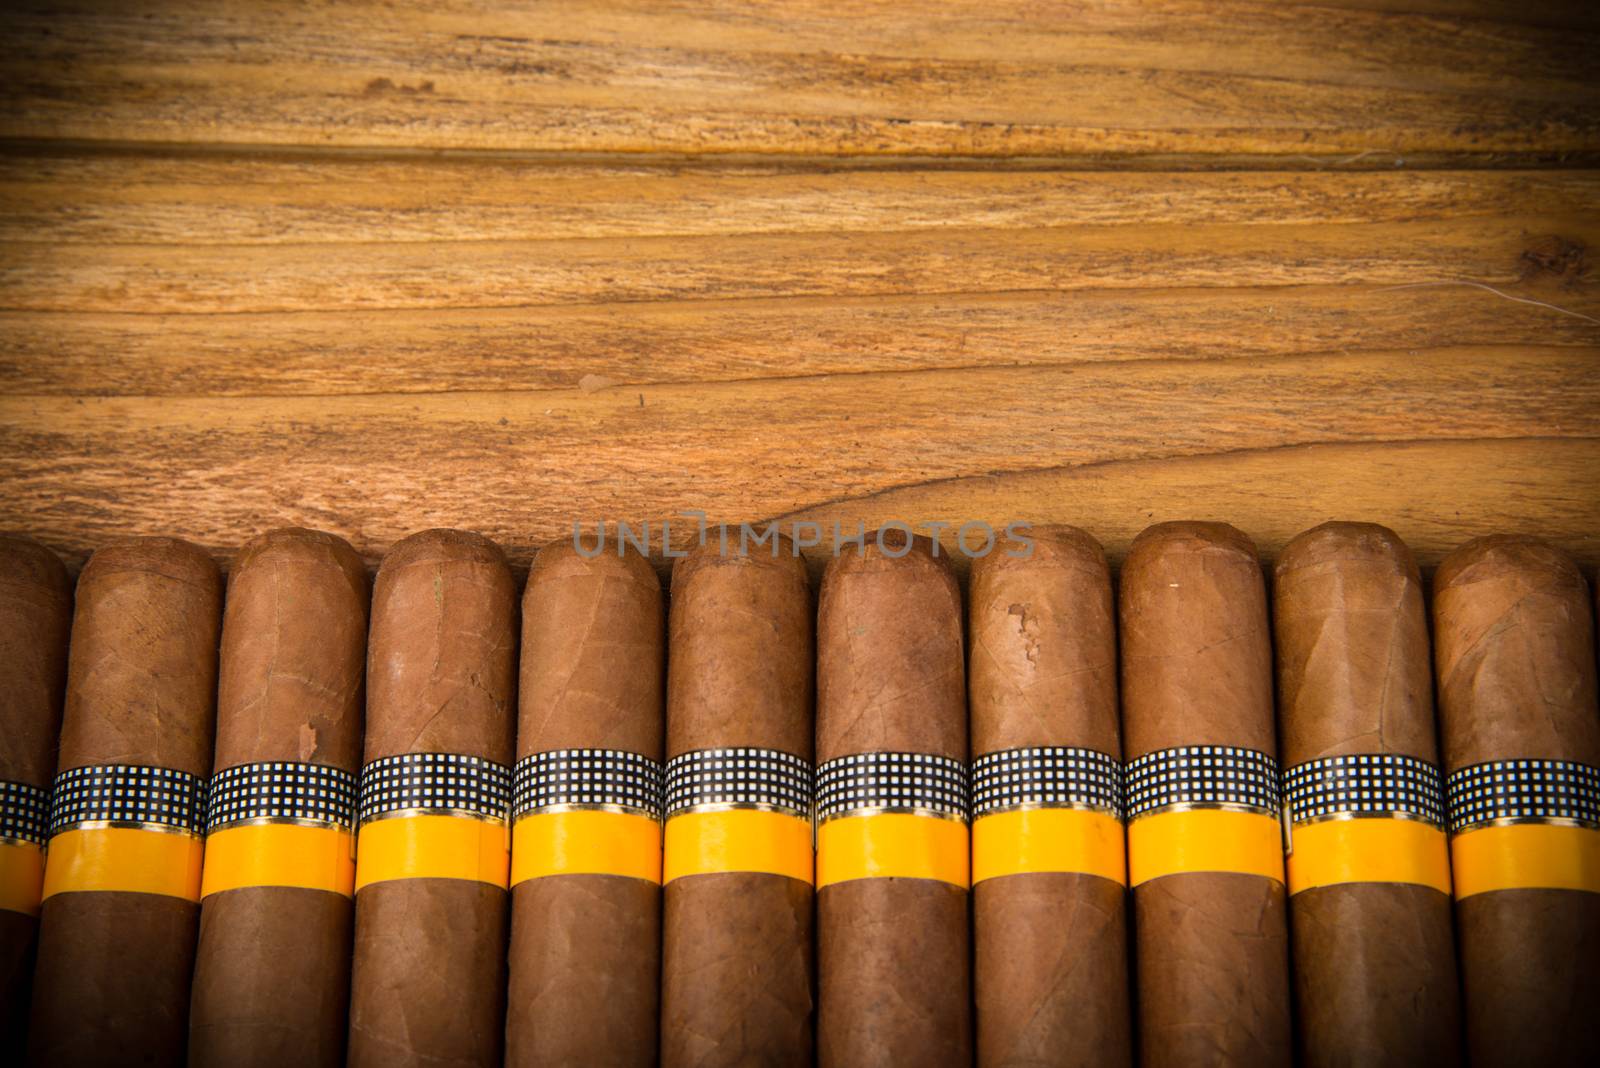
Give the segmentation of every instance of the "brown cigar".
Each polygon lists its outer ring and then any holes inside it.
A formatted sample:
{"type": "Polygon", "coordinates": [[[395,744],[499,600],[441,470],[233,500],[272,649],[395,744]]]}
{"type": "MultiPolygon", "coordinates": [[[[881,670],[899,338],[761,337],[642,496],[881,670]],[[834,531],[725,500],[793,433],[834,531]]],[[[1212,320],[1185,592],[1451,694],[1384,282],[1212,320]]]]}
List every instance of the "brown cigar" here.
{"type": "Polygon", "coordinates": [[[209,795],[206,873],[191,1009],[189,1063],[193,1065],[337,1065],[343,1063],[351,949],[351,846],[356,776],[360,766],[368,592],[364,563],[351,547],[337,536],[288,528],[263,534],[242,547],[230,575],[222,635],[215,772],[209,795]],[[238,860],[249,856],[263,827],[292,847],[303,867],[279,868],[252,879],[233,878],[238,860]]]}
{"type": "Polygon", "coordinates": [[[1121,578],[1122,685],[1127,768],[1130,881],[1134,888],[1140,1062],[1155,1067],[1204,1063],[1288,1064],[1292,1058],[1285,897],[1280,836],[1275,842],[1277,798],[1271,652],[1264,585],[1254,546],[1246,535],[1224,523],[1160,523],[1140,534],[1130,549],[1121,578]],[[1190,857],[1178,863],[1160,840],[1163,835],[1179,840],[1190,857]],[[1218,850],[1241,849],[1245,856],[1218,857],[1218,850]],[[1240,775],[1231,789],[1217,775],[1240,775]]]}
{"type": "MultiPolygon", "coordinates": [[[[518,743],[517,845],[507,1026],[508,1065],[574,1064],[653,1065],[657,1059],[660,968],[660,764],[662,755],[663,617],[661,583],[645,558],[609,545],[591,559],[564,540],[543,548],[535,559],[525,593],[518,743]],[[630,873],[549,874],[542,854],[523,836],[545,820],[575,808],[582,816],[618,817],[630,839],[610,844],[638,869],[630,873]],[[579,774],[610,773],[609,785],[588,791],[562,776],[567,765],[579,774]]],[[[584,824],[579,845],[607,845],[594,839],[614,832],[584,824]]]]}
{"type": "Polygon", "coordinates": [[[964,782],[967,740],[960,591],[945,559],[933,557],[933,543],[890,528],[871,537],[862,554],[849,549],[829,562],[823,579],[818,616],[818,796],[819,1062],[826,1066],[968,1064],[972,1056],[964,782]],[[911,834],[938,834],[942,843],[927,870],[944,876],[877,873],[845,835],[871,834],[873,821],[899,820],[888,834],[903,844],[911,834]],[[874,791],[868,784],[894,778],[916,784],[911,791],[874,791]],[[936,814],[890,817],[864,814],[881,808],[922,810],[936,814]],[[960,858],[945,858],[942,852],[957,849],[960,858]],[[942,862],[959,859],[959,872],[942,862]]]}
{"type": "Polygon", "coordinates": [[[1128,1065],[1131,1061],[1126,935],[1125,869],[1118,789],[1121,755],[1117,697],[1115,621],[1109,568],[1099,542],[1078,529],[1036,528],[1032,553],[1024,558],[999,550],[973,562],[969,595],[969,699],[972,721],[975,883],[973,888],[978,1057],[980,1065],[1128,1065]],[[1093,860],[1116,870],[1091,874],[1080,858],[1061,858],[1058,868],[985,876],[990,841],[995,840],[996,861],[1009,861],[1008,812],[1057,808],[1068,823],[1031,829],[1030,835],[1045,839],[1057,826],[1089,844],[1095,826],[1112,834],[1093,860]]]}
{"type": "Polygon", "coordinates": [[[32,1062],[57,1065],[176,1063],[184,1059],[198,908],[202,786],[211,764],[222,588],[217,566],[200,549],[177,539],[143,538],[111,545],[93,554],[78,581],[46,880],[29,1045],[32,1062]],[[91,878],[71,863],[73,855],[105,859],[104,878],[91,878]],[[157,862],[139,862],[139,853],[158,853],[157,862]],[[107,820],[139,825],[105,829],[107,820]]]}
{"type": "Polygon", "coordinates": [[[1600,1032],[1591,1016],[1600,1001],[1600,890],[1591,871],[1587,889],[1557,888],[1544,879],[1511,889],[1486,874],[1484,847],[1495,843],[1522,850],[1531,835],[1548,852],[1567,859],[1586,848],[1593,864],[1600,858],[1600,714],[1597,710],[1594,633],[1586,582],[1566,555],[1535,538],[1495,536],[1471,541],[1441,563],[1433,584],[1436,661],[1450,818],[1469,1059],[1475,1064],[1591,1064],[1600,1059],[1600,1032]],[[1498,825],[1514,817],[1543,824],[1498,825]],[[1563,796],[1539,785],[1565,787],[1563,796]]]}
{"type": "Polygon", "coordinates": [[[667,709],[668,804],[661,1031],[662,1063],[670,1068],[747,1065],[810,1066],[813,1059],[813,896],[810,810],[813,715],[812,606],[805,565],[781,537],[775,550],[724,554],[711,541],[676,562],[673,571],[667,709]],[[787,842],[791,849],[767,868],[752,871],[723,856],[697,867],[702,832],[699,820],[746,839],[787,842]],[[762,806],[761,810],[724,811],[735,805],[762,806]],[[788,875],[772,870],[791,863],[788,875]]]}
{"type": "Polygon", "coordinates": [[[13,1035],[23,1035],[39,907],[50,782],[55,769],[72,607],[71,584],[65,568],[53,552],[30,539],[0,534],[0,902],[0,1022],[9,1026],[13,1035]]]}
{"type": "Polygon", "coordinates": [[[514,580],[500,548],[478,534],[431,529],[403,539],[385,557],[374,584],[368,660],[368,703],[361,793],[349,1046],[350,1065],[489,1065],[500,1061],[506,925],[505,813],[508,806],[517,625],[514,580]],[[444,845],[463,838],[480,842],[476,871],[444,845]]]}
{"type": "Polygon", "coordinates": [[[1432,709],[1431,667],[1420,573],[1406,545],[1384,526],[1330,522],[1300,535],[1285,548],[1273,575],[1282,745],[1295,850],[1290,859],[1290,904],[1300,1060],[1306,1065],[1448,1065],[1460,1061],[1460,1019],[1442,799],[1432,709]]]}

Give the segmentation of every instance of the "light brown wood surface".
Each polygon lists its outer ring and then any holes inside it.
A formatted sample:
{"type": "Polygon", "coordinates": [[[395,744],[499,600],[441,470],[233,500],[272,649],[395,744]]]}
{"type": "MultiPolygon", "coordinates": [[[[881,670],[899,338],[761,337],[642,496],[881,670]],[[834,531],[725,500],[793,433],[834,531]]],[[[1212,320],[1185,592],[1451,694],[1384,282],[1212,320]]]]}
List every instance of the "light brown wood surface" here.
{"type": "Polygon", "coordinates": [[[560,152],[958,155],[993,157],[1135,154],[1279,156],[1593,152],[1600,105],[1591,75],[1600,19],[1583,3],[1338,4],[1211,0],[1034,3],[772,0],[604,3],[564,0],[532,6],[480,0],[441,0],[400,8],[381,2],[330,4],[181,0],[147,3],[23,1],[1,23],[15,58],[0,88],[0,134],[32,138],[560,152]]]}
{"type": "Polygon", "coordinates": [[[257,530],[293,522],[344,534],[372,559],[405,533],[434,524],[480,529],[521,560],[577,522],[663,520],[690,509],[720,520],[1075,522],[1100,536],[1116,558],[1144,524],[1178,517],[1234,521],[1268,551],[1329,517],[1387,522],[1429,563],[1476,533],[1514,529],[1549,535],[1592,569],[1600,558],[1600,226],[1600,21],[1583,4],[1171,2],[1159,4],[982,5],[554,4],[527,11],[441,2],[406,11],[372,4],[8,5],[0,102],[0,527],[34,533],[76,561],[105,539],[129,533],[178,533],[226,555],[257,530]]]}

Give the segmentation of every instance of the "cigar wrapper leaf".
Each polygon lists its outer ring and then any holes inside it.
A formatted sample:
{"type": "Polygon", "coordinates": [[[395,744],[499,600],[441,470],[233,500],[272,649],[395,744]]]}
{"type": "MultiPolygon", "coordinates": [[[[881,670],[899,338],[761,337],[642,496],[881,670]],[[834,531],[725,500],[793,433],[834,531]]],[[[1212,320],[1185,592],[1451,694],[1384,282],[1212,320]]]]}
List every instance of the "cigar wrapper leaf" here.
{"type": "Polygon", "coordinates": [[[543,548],[535,559],[525,594],[515,793],[509,1000],[506,1028],[507,1064],[583,1063],[646,1066],[658,1061],[661,960],[664,615],[660,582],[647,560],[635,553],[595,552],[564,541],[543,548]]]}
{"type": "Polygon", "coordinates": [[[58,773],[53,783],[37,970],[27,1045],[33,1063],[80,1065],[183,1060],[200,893],[204,784],[212,759],[222,588],[216,565],[200,549],[175,539],[143,538],[113,544],[96,552],[78,578],[58,773]]]}

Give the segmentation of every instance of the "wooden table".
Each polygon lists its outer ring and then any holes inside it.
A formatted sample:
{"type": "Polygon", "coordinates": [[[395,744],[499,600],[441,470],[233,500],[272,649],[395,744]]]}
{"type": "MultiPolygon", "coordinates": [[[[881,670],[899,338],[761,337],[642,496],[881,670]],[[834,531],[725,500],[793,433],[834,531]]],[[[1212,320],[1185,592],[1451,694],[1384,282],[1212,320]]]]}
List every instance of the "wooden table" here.
{"type": "Polygon", "coordinates": [[[1467,537],[1500,529],[1544,533],[1593,568],[1600,554],[1600,88],[1600,11],[1591,4],[1440,0],[1031,4],[885,2],[546,3],[523,13],[492,3],[174,3],[6,4],[0,112],[0,527],[33,533],[74,559],[125,533],[177,533],[225,555],[262,528],[297,523],[343,534],[373,560],[407,531],[444,524],[486,532],[521,562],[577,522],[661,520],[693,508],[719,520],[1068,522],[1091,529],[1117,558],[1145,524],[1178,517],[1231,520],[1270,553],[1300,530],[1331,517],[1384,521],[1430,564],[1467,537]]]}

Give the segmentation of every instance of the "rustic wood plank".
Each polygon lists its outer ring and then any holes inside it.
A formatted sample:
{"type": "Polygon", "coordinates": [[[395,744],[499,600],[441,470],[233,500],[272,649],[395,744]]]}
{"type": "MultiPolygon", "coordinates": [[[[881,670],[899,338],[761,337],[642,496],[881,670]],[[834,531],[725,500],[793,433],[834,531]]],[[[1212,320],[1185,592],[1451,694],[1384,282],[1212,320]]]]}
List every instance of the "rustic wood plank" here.
{"type": "Polygon", "coordinates": [[[1510,218],[1385,225],[1299,226],[1071,227],[1025,230],[885,234],[866,239],[849,234],[462,243],[445,252],[437,244],[378,244],[338,257],[320,246],[213,246],[178,249],[154,246],[0,246],[0,310],[95,313],[246,313],[397,309],[535,307],[540,305],[807,297],[856,297],[1043,290],[1363,284],[1392,286],[1466,279],[1492,284],[1514,283],[1527,276],[1532,234],[1541,246],[1552,234],[1576,249],[1600,245],[1600,218],[1510,218]]]}
{"type": "Polygon", "coordinates": [[[1026,229],[1074,226],[1393,223],[1526,216],[1592,216],[1600,204],[1600,171],[1450,171],[1334,173],[1118,173],[1059,171],[851,171],[697,164],[666,165],[447,159],[355,160],[323,156],[81,154],[0,155],[0,243],[171,245],[175,246],[497,241],[1026,229]]]}
{"type": "Polygon", "coordinates": [[[1273,541],[1313,506],[1332,508],[1340,498],[1322,483],[1346,487],[1368,517],[1435,515],[1429,547],[1487,524],[1550,530],[1594,563],[1600,409],[1600,349],[1465,349],[1418,352],[952,371],[562,392],[243,398],[6,397],[0,400],[1,526],[33,530],[74,553],[128,531],[180,531],[220,551],[265,525],[296,521],[353,535],[370,554],[420,526],[461,525],[484,530],[524,558],[536,545],[569,532],[573,520],[660,520],[690,508],[727,521],[862,509],[879,495],[921,487],[921,506],[942,511],[908,520],[989,518],[995,511],[968,513],[971,496],[940,497],[935,486],[965,480],[1022,487],[999,501],[1023,519],[1076,521],[1119,538],[1135,523],[1156,517],[1141,479],[1170,492],[1159,514],[1235,515],[1273,541]],[[1052,499],[1037,478],[1079,479],[1087,470],[1132,464],[1119,502],[1110,488],[1052,499]],[[1224,468],[1185,490],[1187,464],[1268,453],[1284,462],[1224,468]],[[1428,449],[1429,463],[1399,480],[1389,450],[1406,441],[1428,449]],[[1296,467],[1298,449],[1329,445],[1352,446],[1355,458],[1296,467]],[[1555,438],[1529,452],[1504,443],[1555,438]]]}
{"type": "Polygon", "coordinates": [[[938,4],[724,1],[690,5],[552,3],[529,12],[489,0],[436,0],[404,14],[378,2],[317,5],[173,2],[143,10],[89,0],[68,4],[9,4],[3,23],[8,77],[0,88],[0,136],[55,139],[533,151],[1088,158],[1141,155],[1367,159],[1512,155],[1544,158],[1600,150],[1600,105],[1591,58],[1600,48],[1592,16],[1574,8],[1508,4],[1347,6],[1173,0],[1154,6],[1128,2],[1031,4],[1012,12],[981,0],[946,0],[938,4]]]}
{"type": "Polygon", "coordinates": [[[27,393],[258,394],[593,388],[617,384],[1146,359],[1244,357],[1460,345],[1597,344],[1600,313],[1586,255],[1600,198],[1600,175],[1585,171],[1320,174],[829,173],[482,162],[157,157],[78,155],[0,158],[0,326],[0,388],[27,393]]]}
{"type": "Polygon", "coordinates": [[[607,306],[243,315],[0,313],[0,392],[44,395],[227,396],[521,390],[597,390],[642,385],[881,372],[1174,359],[1245,359],[1328,352],[1413,351],[1469,345],[1600,345],[1600,287],[1528,283],[1489,290],[1465,283],[1410,287],[1287,287],[1210,290],[1116,290],[897,298],[694,302],[607,306]]]}

